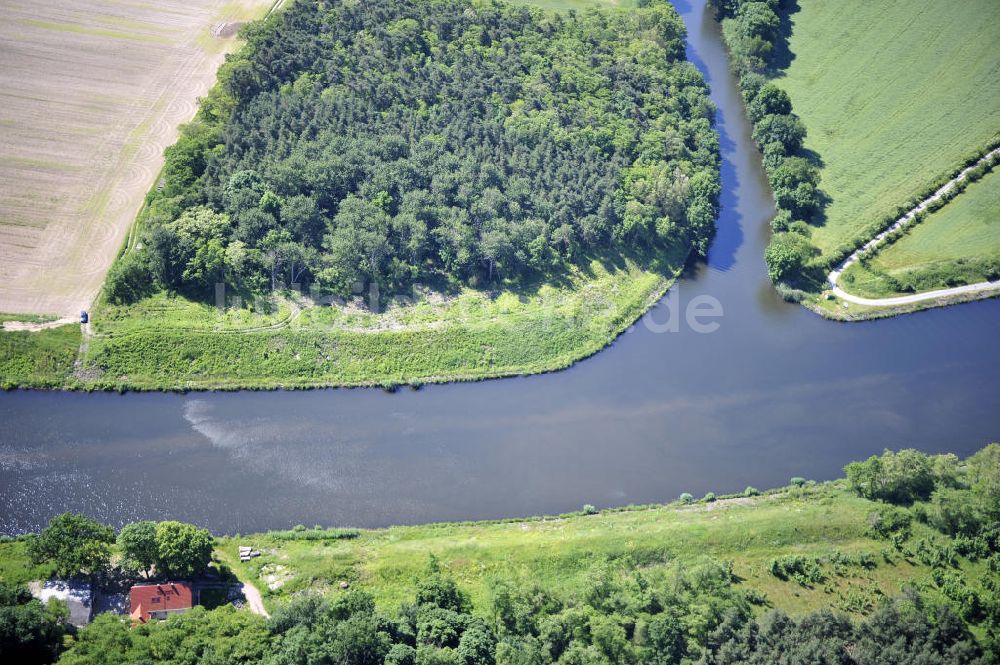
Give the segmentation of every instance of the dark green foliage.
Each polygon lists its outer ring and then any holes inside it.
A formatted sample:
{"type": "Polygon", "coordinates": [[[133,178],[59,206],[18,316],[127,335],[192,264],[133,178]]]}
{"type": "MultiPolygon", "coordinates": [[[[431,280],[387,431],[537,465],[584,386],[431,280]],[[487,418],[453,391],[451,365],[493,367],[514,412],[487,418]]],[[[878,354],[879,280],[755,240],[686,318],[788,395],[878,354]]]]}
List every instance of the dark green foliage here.
{"type": "Polygon", "coordinates": [[[765,259],[769,276],[775,283],[783,281],[793,281],[801,276],[810,259],[816,252],[816,248],[798,233],[778,233],[773,236],[771,241],[765,251],[765,259]]]}
{"type": "Polygon", "coordinates": [[[29,543],[29,551],[34,562],[39,563],[47,562],[52,564],[57,575],[63,578],[68,578],[79,574],[92,575],[105,569],[109,562],[112,545],[115,541],[114,530],[81,514],[65,513],[51,519],[46,529],[29,543]]]}
{"type": "Polygon", "coordinates": [[[899,663],[947,663],[956,665],[977,663],[981,662],[981,653],[963,621],[945,606],[928,608],[917,595],[907,599],[882,604],[868,621],[863,623],[857,632],[855,656],[857,662],[869,665],[893,665],[899,663]]]}
{"type": "Polygon", "coordinates": [[[152,294],[155,288],[154,277],[148,258],[148,253],[130,251],[118,259],[110,268],[105,282],[104,293],[108,300],[113,303],[122,303],[133,302],[152,294]]]}
{"type": "Polygon", "coordinates": [[[54,661],[62,649],[62,642],[66,629],[67,610],[64,604],[54,599],[44,606],[23,587],[10,587],[0,582],[0,663],[49,663],[54,661]]]}
{"type": "Polygon", "coordinates": [[[928,499],[934,489],[934,476],[930,459],[927,455],[912,449],[905,449],[895,453],[886,449],[882,456],[873,456],[863,462],[853,462],[844,467],[847,478],[852,488],[865,498],[885,501],[896,504],[909,505],[915,501],[928,499]]]}
{"type": "Polygon", "coordinates": [[[211,561],[213,539],[207,529],[201,529],[193,525],[174,521],[167,521],[156,524],[155,537],[157,552],[156,565],[158,574],[165,576],[195,577],[203,572],[211,561]]]}
{"type": "Polygon", "coordinates": [[[783,580],[793,580],[804,586],[810,586],[821,583],[826,579],[818,559],[797,555],[788,555],[772,560],[769,567],[770,572],[776,577],[783,580]]]}
{"type": "Polygon", "coordinates": [[[957,489],[947,488],[941,488],[934,491],[928,511],[929,523],[940,531],[949,535],[958,536],[974,537],[979,533],[987,518],[978,502],[970,500],[969,492],[957,489]]]}
{"type": "MultiPolygon", "coordinates": [[[[125,665],[181,663],[204,663],[208,665],[221,665],[231,663],[259,663],[276,650],[271,644],[272,637],[267,630],[263,618],[248,612],[239,612],[228,606],[210,611],[200,608],[172,617],[169,621],[155,622],[130,629],[128,622],[112,614],[99,614],[93,622],[79,633],[71,648],[60,658],[60,663],[72,665],[96,664],[107,665],[125,665]]],[[[295,662],[276,659],[275,662],[295,662]]]]}
{"type": "MultiPolygon", "coordinates": [[[[825,199],[819,188],[819,171],[814,163],[815,157],[804,152],[802,148],[807,129],[792,111],[791,100],[786,92],[767,78],[776,75],[776,57],[785,45],[780,14],[788,10],[780,0],[724,0],[716,2],[717,14],[723,23],[723,34],[731,56],[732,67],[740,78],[740,85],[748,115],[754,126],[752,137],[763,155],[763,164],[773,190],[777,211],[771,227],[775,232],[765,254],[769,276],[774,283],[785,282],[795,285],[810,282],[807,268],[819,251],[807,239],[809,234],[799,232],[792,238],[784,233],[797,221],[810,222],[821,214],[825,199]]],[[[785,299],[802,300],[797,296],[785,299]]]]}
{"type": "Polygon", "coordinates": [[[113,271],[106,293],[114,303],[140,298],[152,285],[206,298],[213,282],[224,281],[245,291],[308,281],[345,296],[369,281],[390,292],[418,281],[473,285],[553,273],[576,259],[635,247],[685,247],[704,254],[713,233],[719,190],[717,137],[712,129],[713,111],[700,73],[684,60],[684,25],[667,1],[651,0],[632,11],[547,14],[521,7],[453,0],[426,3],[403,0],[333,3],[299,0],[247,32],[248,44],[220,71],[220,83],[168,153],[162,190],[151,192],[141,219],[141,250],[128,253],[113,271]],[[218,224],[189,224],[191,215],[218,219],[218,224]]]}
{"type": "Polygon", "coordinates": [[[873,534],[878,538],[887,539],[899,538],[901,541],[909,538],[911,531],[912,515],[905,510],[892,506],[881,506],[869,515],[868,523],[873,534]]]}
{"type": "Polygon", "coordinates": [[[992,443],[987,446],[966,460],[967,468],[967,480],[971,488],[981,500],[983,510],[995,520],[1000,517],[1000,444],[992,443]]]}
{"type": "MultiPolygon", "coordinates": [[[[767,83],[759,88],[753,96],[747,101],[747,112],[752,122],[758,123],[768,116],[789,116],[792,108],[790,99],[787,93],[772,83],[767,83]]],[[[760,145],[771,141],[765,141],[760,145]]]]}
{"type": "Polygon", "coordinates": [[[467,594],[459,588],[453,580],[442,573],[438,561],[432,557],[429,563],[426,575],[417,583],[416,596],[416,602],[418,606],[427,605],[459,613],[466,613],[470,608],[470,601],[467,594]]]}
{"type": "Polygon", "coordinates": [[[156,536],[156,523],[151,521],[141,521],[124,526],[118,534],[117,541],[123,559],[122,564],[125,568],[140,571],[148,576],[151,569],[158,559],[158,550],[156,536]]]}
{"type": "Polygon", "coordinates": [[[945,607],[928,607],[916,596],[882,603],[868,620],[855,627],[845,618],[825,610],[808,615],[797,622],[778,610],[765,615],[758,625],[735,614],[725,627],[725,634],[717,634],[717,641],[711,644],[703,662],[715,665],[771,665],[775,663],[813,663],[825,665],[896,665],[900,663],[935,663],[964,664],[981,663],[982,654],[962,620],[945,607]]]}

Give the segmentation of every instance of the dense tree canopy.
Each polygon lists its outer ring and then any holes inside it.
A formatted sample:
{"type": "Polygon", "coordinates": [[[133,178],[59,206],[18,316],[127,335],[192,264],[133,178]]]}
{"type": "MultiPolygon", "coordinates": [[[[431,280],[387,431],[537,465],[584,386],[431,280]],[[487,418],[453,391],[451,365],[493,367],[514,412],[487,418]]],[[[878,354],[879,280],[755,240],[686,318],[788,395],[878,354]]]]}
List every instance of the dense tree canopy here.
{"type": "Polygon", "coordinates": [[[167,576],[194,577],[205,571],[210,563],[214,542],[210,532],[206,529],[199,528],[191,524],[174,521],[165,521],[157,524],[155,530],[156,557],[155,562],[158,573],[167,576]]]}
{"type": "Polygon", "coordinates": [[[66,513],[53,518],[41,534],[32,540],[29,547],[32,559],[37,563],[46,562],[53,564],[56,574],[66,579],[79,574],[96,574],[108,566],[111,553],[111,547],[115,540],[114,529],[80,514],[66,513]]]}
{"type": "Polygon", "coordinates": [[[221,69],[219,84],[170,150],[160,188],[151,193],[141,220],[141,248],[123,257],[109,278],[107,296],[125,302],[160,287],[206,296],[216,280],[251,290],[307,281],[344,295],[369,281],[396,288],[417,281],[480,284],[556,272],[566,261],[639,247],[680,245],[704,254],[713,233],[719,189],[717,136],[712,129],[713,110],[701,75],[684,58],[684,25],[667,1],[651,0],[638,10],[558,13],[464,0],[335,2],[301,0],[247,31],[247,46],[221,69]]]}
{"type": "Polygon", "coordinates": [[[636,665],[815,663],[825,665],[877,665],[902,662],[983,664],[982,652],[963,620],[944,605],[929,604],[912,589],[898,599],[882,603],[867,619],[857,622],[825,609],[794,619],[775,609],[757,618],[747,597],[735,587],[731,567],[707,559],[655,585],[640,572],[625,573],[606,564],[596,567],[585,596],[566,603],[533,586],[497,579],[485,617],[472,612],[461,590],[433,566],[428,572],[431,582],[418,584],[414,603],[404,603],[395,618],[382,612],[368,593],[352,590],[328,598],[313,594],[299,594],[278,608],[269,620],[228,607],[208,612],[200,608],[165,622],[155,622],[130,630],[125,622],[104,614],[82,632],[60,661],[66,663],[211,663],[260,662],[272,664],[321,663],[344,665],[636,665]]]}
{"type": "Polygon", "coordinates": [[[58,656],[66,627],[68,611],[64,603],[54,599],[44,605],[36,599],[24,587],[12,587],[0,582],[0,663],[51,663],[58,656]]]}

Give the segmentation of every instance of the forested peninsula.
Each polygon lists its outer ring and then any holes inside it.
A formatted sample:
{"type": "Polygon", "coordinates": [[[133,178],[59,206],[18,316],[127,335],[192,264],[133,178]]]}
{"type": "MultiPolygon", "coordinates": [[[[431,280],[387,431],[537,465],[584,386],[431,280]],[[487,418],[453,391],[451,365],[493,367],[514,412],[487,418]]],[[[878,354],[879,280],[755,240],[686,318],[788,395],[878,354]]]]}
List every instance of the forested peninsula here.
{"type": "Polygon", "coordinates": [[[654,0],[625,10],[612,7],[563,12],[472,0],[340,2],[298,0],[244,29],[245,46],[228,59],[194,119],[181,132],[93,311],[75,365],[47,346],[35,365],[19,362],[4,375],[4,384],[108,389],[212,389],[414,384],[558,370],[605,347],[663,294],[689,259],[705,253],[713,236],[720,189],[718,137],[704,79],[685,58],[685,27],[668,1],[654,0]]]}

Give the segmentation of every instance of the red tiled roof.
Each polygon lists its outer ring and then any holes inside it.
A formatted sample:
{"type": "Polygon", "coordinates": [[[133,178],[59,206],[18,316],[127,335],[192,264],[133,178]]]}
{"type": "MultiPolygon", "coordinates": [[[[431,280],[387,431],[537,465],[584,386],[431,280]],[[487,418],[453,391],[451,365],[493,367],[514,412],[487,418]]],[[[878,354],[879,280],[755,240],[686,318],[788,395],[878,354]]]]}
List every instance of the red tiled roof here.
{"type": "Polygon", "coordinates": [[[192,608],[193,602],[193,593],[191,588],[188,584],[180,582],[167,582],[161,584],[139,585],[133,586],[130,591],[130,613],[133,621],[145,623],[150,620],[151,613],[166,611],[174,611],[192,608]]]}

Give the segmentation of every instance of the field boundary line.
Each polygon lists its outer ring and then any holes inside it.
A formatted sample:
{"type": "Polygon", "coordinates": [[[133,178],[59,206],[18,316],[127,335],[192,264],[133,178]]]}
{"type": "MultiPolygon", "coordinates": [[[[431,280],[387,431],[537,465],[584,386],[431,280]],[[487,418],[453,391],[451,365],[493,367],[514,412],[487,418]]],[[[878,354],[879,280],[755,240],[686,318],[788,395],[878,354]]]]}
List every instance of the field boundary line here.
{"type": "Polygon", "coordinates": [[[910,225],[916,220],[918,214],[924,212],[931,204],[940,199],[959,183],[968,178],[970,172],[1000,156],[1000,147],[997,147],[963,170],[944,185],[850,255],[828,274],[827,280],[836,296],[846,301],[869,306],[886,306],[910,304],[949,296],[979,292],[986,293],[1000,288],[1000,280],[990,281],[924,292],[910,295],[882,298],[867,298],[850,294],[838,285],[839,280],[845,270],[858,261],[865,253],[875,250],[886,241],[889,235],[910,225]]]}

